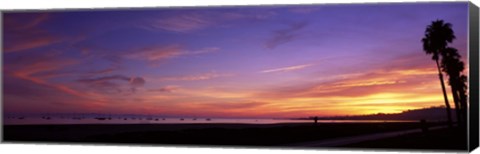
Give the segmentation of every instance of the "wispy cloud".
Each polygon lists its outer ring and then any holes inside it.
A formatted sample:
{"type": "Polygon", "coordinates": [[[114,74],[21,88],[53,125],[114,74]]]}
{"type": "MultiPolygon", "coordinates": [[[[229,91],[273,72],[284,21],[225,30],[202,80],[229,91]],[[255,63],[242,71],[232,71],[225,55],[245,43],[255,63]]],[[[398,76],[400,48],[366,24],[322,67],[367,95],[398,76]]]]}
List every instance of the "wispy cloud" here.
{"type": "Polygon", "coordinates": [[[39,112],[56,112],[60,111],[65,112],[78,112],[79,109],[86,110],[85,105],[94,105],[97,101],[92,97],[87,97],[86,92],[81,92],[75,91],[70,86],[45,82],[41,84],[32,82],[6,74],[4,77],[4,102],[5,112],[28,112],[32,113],[39,112]]]}
{"type": "Polygon", "coordinates": [[[218,73],[214,71],[206,73],[191,75],[182,76],[166,77],[162,77],[158,79],[161,81],[190,81],[207,80],[222,77],[234,76],[232,75],[234,74],[226,74],[218,73]]]}
{"type": "Polygon", "coordinates": [[[142,60],[153,61],[157,61],[171,58],[176,57],[182,54],[182,48],[178,45],[170,45],[168,46],[154,47],[150,47],[137,50],[138,51],[133,51],[125,55],[126,58],[137,59],[142,60]]]}
{"type": "Polygon", "coordinates": [[[83,93],[71,88],[71,87],[60,84],[52,83],[48,80],[51,78],[57,77],[59,76],[58,71],[78,63],[78,61],[70,59],[61,58],[56,55],[50,55],[46,54],[48,55],[34,56],[25,58],[25,59],[14,64],[7,64],[8,68],[5,70],[6,74],[10,75],[17,78],[29,81],[37,85],[53,89],[72,95],[82,97],[84,97],[88,94],[83,93]]]}
{"type": "Polygon", "coordinates": [[[225,102],[207,103],[200,104],[198,105],[202,107],[200,108],[213,109],[232,110],[244,110],[250,108],[256,108],[270,104],[267,102],[252,101],[250,102],[225,102]]]}
{"type": "Polygon", "coordinates": [[[42,13],[39,14],[35,13],[26,13],[28,14],[21,13],[19,14],[16,13],[12,14],[8,14],[4,15],[4,33],[4,37],[6,41],[4,43],[4,52],[16,52],[46,46],[62,41],[60,37],[55,35],[40,27],[40,25],[46,22],[50,18],[50,14],[42,13]]]}
{"type": "Polygon", "coordinates": [[[198,50],[190,51],[183,52],[182,55],[194,55],[203,54],[215,52],[221,49],[217,47],[209,47],[207,48],[203,48],[198,50]]]}
{"type": "Polygon", "coordinates": [[[15,64],[7,65],[6,72],[11,73],[13,76],[30,81],[41,84],[46,83],[47,78],[43,78],[49,76],[39,75],[40,74],[44,74],[46,73],[51,74],[55,71],[61,70],[66,67],[77,63],[77,60],[67,59],[62,59],[55,56],[36,56],[34,60],[32,56],[24,59],[26,60],[19,61],[15,64]]]}
{"type": "Polygon", "coordinates": [[[78,82],[87,84],[89,87],[93,88],[98,91],[100,91],[106,93],[116,93],[129,92],[133,93],[135,92],[137,88],[142,87],[145,85],[146,81],[141,77],[129,77],[122,75],[113,75],[111,76],[106,76],[94,78],[81,79],[77,80],[78,82]],[[128,85],[126,86],[114,81],[122,81],[127,83],[128,85]]]}
{"type": "Polygon", "coordinates": [[[100,75],[107,74],[111,73],[117,70],[118,70],[118,68],[110,67],[111,68],[107,68],[98,70],[89,71],[88,74],[96,75],[100,75]]]}
{"type": "MultiPolygon", "coordinates": [[[[400,111],[428,106],[441,105],[442,100],[440,87],[436,78],[436,74],[427,68],[410,68],[412,69],[392,70],[387,71],[383,70],[374,70],[360,74],[348,75],[341,78],[326,81],[301,83],[293,83],[286,85],[280,85],[257,92],[250,97],[255,98],[261,101],[276,102],[276,107],[279,112],[298,111],[303,113],[311,111],[321,110],[323,115],[354,114],[369,114],[382,112],[387,113],[400,111]],[[420,73],[426,70],[427,73],[420,73]]],[[[316,114],[314,112],[309,114],[316,114]]]]}
{"type": "Polygon", "coordinates": [[[313,65],[314,64],[306,64],[302,65],[298,65],[285,67],[279,68],[269,69],[261,71],[261,73],[271,73],[282,72],[286,72],[298,70],[304,69],[313,65]]]}
{"type": "Polygon", "coordinates": [[[14,13],[16,14],[11,14],[15,17],[13,19],[9,18],[6,18],[5,21],[7,22],[6,25],[12,24],[17,25],[21,23],[24,25],[22,25],[14,28],[21,29],[27,29],[34,28],[43,23],[52,17],[51,14],[47,13],[14,13]]]}
{"type": "Polygon", "coordinates": [[[188,14],[183,14],[174,16],[166,17],[160,17],[150,23],[149,24],[146,28],[156,30],[154,29],[159,29],[168,31],[179,32],[188,32],[203,29],[208,27],[212,25],[213,23],[206,17],[200,14],[190,13],[188,14]]]}
{"type": "Polygon", "coordinates": [[[20,36],[19,34],[19,38],[20,37],[26,38],[22,40],[23,41],[9,43],[5,43],[5,52],[13,52],[26,50],[35,48],[42,47],[55,43],[60,41],[60,39],[47,35],[49,34],[41,33],[36,33],[34,34],[27,34],[20,36]],[[27,35],[30,36],[32,37],[27,37],[27,35]],[[42,35],[45,37],[40,37],[42,35]]]}
{"type": "Polygon", "coordinates": [[[194,97],[199,97],[213,99],[246,99],[254,97],[254,95],[256,91],[252,89],[245,91],[245,89],[238,89],[230,87],[212,86],[210,87],[189,88],[183,88],[179,90],[178,89],[178,93],[182,93],[182,94],[194,97]]]}
{"type": "Polygon", "coordinates": [[[229,12],[221,11],[195,11],[180,13],[176,12],[169,15],[163,14],[159,16],[154,16],[139,26],[149,30],[156,31],[160,30],[181,33],[189,33],[198,31],[227,24],[233,21],[259,21],[263,20],[268,19],[276,15],[277,13],[271,10],[243,10],[239,11],[227,11],[229,12]]]}
{"type": "Polygon", "coordinates": [[[5,26],[11,28],[9,29],[26,30],[33,28],[35,28],[39,25],[51,18],[51,14],[47,13],[9,13],[4,15],[4,24],[5,26]]]}
{"type": "Polygon", "coordinates": [[[130,81],[130,79],[132,78],[121,75],[114,75],[112,76],[108,76],[96,78],[84,79],[80,79],[77,81],[81,82],[92,83],[99,82],[103,82],[113,80],[117,80],[130,81]]]}
{"type": "Polygon", "coordinates": [[[418,93],[430,94],[431,90],[425,91],[425,86],[430,86],[437,83],[433,80],[436,74],[420,73],[410,73],[413,72],[421,72],[429,69],[421,69],[413,68],[408,70],[393,70],[389,71],[379,70],[375,70],[361,74],[357,74],[334,80],[325,82],[313,83],[289,86],[270,91],[265,93],[259,94],[259,96],[272,96],[272,98],[308,98],[313,99],[339,97],[347,98],[353,100],[358,97],[380,93],[404,93],[408,91],[418,93]]]}
{"type": "Polygon", "coordinates": [[[268,49],[273,49],[278,46],[289,42],[295,39],[299,35],[298,32],[306,26],[309,24],[306,22],[298,22],[296,23],[290,24],[288,28],[279,30],[273,32],[273,34],[270,39],[268,39],[265,45],[268,49]]]}
{"type": "Polygon", "coordinates": [[[161,62],[161,61],[177,57],[184,56],[189,56],[194,55],[205,54],[215,52],[219,50],[219,48],[215,47],[201,48],[203,49],[188,51],[190,50],[186,50],[180,45],[168,45],[166,46],[161,46],[149,47],[136,50],[134,50],[124,55],[124,57],[130,59],[145,60],[151,62],[161,62]]]}
{"type": "Polygon", "coordinates": [[[152,92],[173,92],[181,88],[178,86],[170,85],[168,86],[167,86],[155,89],[150,89],[147,91],[152,92]]]}

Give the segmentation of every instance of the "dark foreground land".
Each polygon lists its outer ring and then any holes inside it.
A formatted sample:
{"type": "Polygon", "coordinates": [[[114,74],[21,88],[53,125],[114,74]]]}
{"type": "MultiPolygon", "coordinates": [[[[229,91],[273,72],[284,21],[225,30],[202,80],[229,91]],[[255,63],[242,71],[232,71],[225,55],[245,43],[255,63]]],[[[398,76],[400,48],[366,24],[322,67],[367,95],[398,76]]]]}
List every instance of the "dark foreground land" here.
{"type": "MultiPolygon", "coordinates": [[[[306,142],[327,140],[345,137],[386,132],[416,129],[420,129],[420,123],[326,123],[317,125],[311,124],[128,124],[124,125],[120,124],[72,125],[8,125],[4,126],[4,141],[18,141],[84,143],[118,143],[141,144],[160,144],[164,145],[173,144],[196,145],[220,145],[243,146],[266,146],[287,147],[292,144],[306,142]]],[[[423,134],[382,140],[378,142],[374,141],[342,146],[339,147],[365,147],[408,148],[408,149],[415,148],[432,147],[436,149],[448,148],[449,149],[464,149],[462,139],[459,133],[445,136],[442,132],[430,131],[427,135],[423,134]],[[444,141],[453,142],[458,140],[458,144],[449,144],[449,146],[442,146],[444,141]],[[409,144],[404,144],[405,142],[411,142],[410,138],[415,138],[416,142],[409,144]],[[403,144],[398,146],[390,146],[388,145],[403,144]]],[[[429,126],[443,125],[441,123],[428,123],[429,126]]]]}
{"type": "Polygon", "coordinates": [[[389,138],[371,141],[362,142],[346,145],[344,147],[364,148],[387,149],[436,149],[457,150],[463,150],[467,149],[467,136],[466,132],[456,127],[452,129],[442,129],[429,131],[425,133],[415,133],[389,138]]]}

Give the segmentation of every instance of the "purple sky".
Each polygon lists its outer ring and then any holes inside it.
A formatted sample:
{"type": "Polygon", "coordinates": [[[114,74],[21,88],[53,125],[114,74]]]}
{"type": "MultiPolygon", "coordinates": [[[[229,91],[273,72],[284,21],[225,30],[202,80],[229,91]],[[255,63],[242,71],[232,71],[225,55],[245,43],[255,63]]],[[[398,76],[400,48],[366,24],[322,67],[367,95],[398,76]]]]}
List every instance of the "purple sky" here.
{"type": "Polygon", "coordinates": [[[294,6],[255,6],[233,7],[132,9],[122,10],[46,11],[23,13],[5,13],[3,18],[4,94],[4,111],[8,113],[89,112],[213,116],[233,117],[290,116],[362,114],[382,112],[398,112],[408,109],[442,105],[442,97],[434,63],[429,56],[423,53],[421,41],[426,27],[434,20],[441,19],[452,24],[457,39],[452,44],[466,59],[468,3],[464,2],[447,3],[369,4],[294,6]]]}

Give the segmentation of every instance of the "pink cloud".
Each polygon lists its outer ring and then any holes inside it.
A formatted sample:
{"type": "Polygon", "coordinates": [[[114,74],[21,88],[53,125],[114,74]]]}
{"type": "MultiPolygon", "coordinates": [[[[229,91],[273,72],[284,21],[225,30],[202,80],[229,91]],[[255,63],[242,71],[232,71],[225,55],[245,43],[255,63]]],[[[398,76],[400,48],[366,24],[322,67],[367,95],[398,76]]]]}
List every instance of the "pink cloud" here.
{"type": "Polygon", "coordinates": [[[91,74],[96,75],[108,74],[113,72],[117,70],[119,68],[105,68],[107,69],[102,69],[88,72],[91,74]]]}
{"type": "Polygon", "coordinates": [[[50,36],[49,37],[47,33],[44,37],[40,37],[41,34],[31,34],[33,35],[26,34],[27,36],[18,36],[23,38],[22,41],[17,42],[13,43],[5,43],[5,49],[4,47],[5,52],[13,52],[26,50],[35,48],[47,46],[49,45],[61,41],[59,40],[61,39],[50,36]],[[27,37],[29,36],[33,36],[31,37],[27,37]]]}
{"type": "Polygon", "coordinates": [[[198,74],[192,75],[179,76],[165,77],[161,77],[157,80],[160,81],[192,81],[203,80],[207,80],[216,78],[223,77],[233,76],[233,74],[219,73],[213,72],[209,72],[207,73],[198,74]]]}
{"type": "Polygon", "coordinates": [[[279,68],[269,69],[261,71],[261,73],[270,73],[283,72],[287,72],[299,70],[304,69],[308,67],[312,66],[312,64],[305,64],[303,65],[298,65],[285,67],[279,68]]]}
{"type": "Polygon", "coordinates": [[[182,46],[178,45],[169,45],[165,46],[158,46],[143,48],[138,50],[132,51],[123,56],[129,59],[144,60],[155,63],[156,62],[160,62],[169,59],[182,56],[189,56],[194,55],[205,54],[215,52],[219,50],[219,48],[215,47],[202,48],[202,49],[190,51],[184,49],[182,46]]]}
{"type": "Polygon", "coordinates": [[[155,47],[151,47],[145,48],[126,54],[126,56],[125,57],[133,59],[147,60],[150,61],[158,61],[180,56],[183,50],[179,45],[168,45],[170,46],[155,47]]]}
{"type": "Polygon", "coordinates": [[[34,28],[51,18],[51,14],[45,13],[9,13],[4,16],[4,25],[10,29],[22,30],[34,28]]]}
{"type": "Polygon", "coordinates": [[[84,93],[76,90],[68,86],[62,84],[52,83],[47,80],[58,76],[57,74],[53,73],[66,67],[76,64],[78,61],[73,60],[69,59],[61,59],[57,57],[48,56],[44,57],[39,56],[34,60],[30,61],[26,61],[26,63],[22,63],[20,62],[12,65],[8,65],[8,69],[5,70],[6,74],[13,77],[31,82],[37,85],[57,90],[61,92],[75,96],[82,97],[89,97],[84,93]]]}
{"type": "Polygon", "coordinates": [[[183,53],[183,55],[194,55],[203,54],[215,52],[221,49],[217,47],[209,47],[207,48],[203,48],[199,50],[189,51],[183,53]]]}
{"type": "Polygon", "coordinates": [[[40,78],[43,77],[49,77],[48,75],[46,76],[42,76],[38,77],[37,75],[45,72],[49,72],[61,69],[67,66],[77,63],[77,61],[73,60],[62,59],[58,59],[46,58],[50,60],[41,60],[22,65],[22,64],[15,65],[8,69],[13,75],[14,76],[24,79],[29,80],[33,82],[41,84],[46,83],[47,78],[40,78]]]}
{"type": "Polygon", "coordinates": [[[5,32],[4,36],[6,41],[4,43],[4,52],[15,52],[20,51],[47,46],[59,42],[63,39],[54,35],[39,26],[47,21],[50,17],[50,15],[45,13],[39,14],[15,14],[6,14],[4,22],[5,22],[4,31],[5,32]]]}

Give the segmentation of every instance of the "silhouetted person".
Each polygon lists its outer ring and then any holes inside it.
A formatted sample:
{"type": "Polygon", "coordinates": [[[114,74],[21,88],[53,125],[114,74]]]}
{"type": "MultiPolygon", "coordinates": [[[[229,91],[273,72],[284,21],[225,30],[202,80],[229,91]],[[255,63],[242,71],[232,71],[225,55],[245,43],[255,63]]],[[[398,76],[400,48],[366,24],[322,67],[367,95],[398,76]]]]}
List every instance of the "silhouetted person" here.
{"type": "Polygon", "coordinates": [[[316,115],[314,118],[314,123],[317,124],[318,122],[318,117],[316,115]]]}

